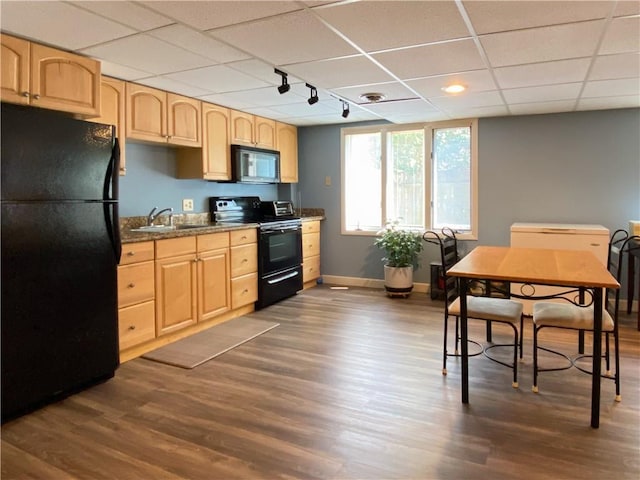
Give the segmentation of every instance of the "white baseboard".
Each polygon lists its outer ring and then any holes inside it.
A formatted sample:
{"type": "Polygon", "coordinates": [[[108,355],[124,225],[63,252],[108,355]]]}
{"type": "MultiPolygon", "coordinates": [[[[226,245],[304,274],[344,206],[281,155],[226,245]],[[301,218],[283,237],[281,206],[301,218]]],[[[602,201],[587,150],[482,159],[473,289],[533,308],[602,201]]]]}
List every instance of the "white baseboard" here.
{"type": "MultiPolygon", "coordinates": [[[[331,285],[360,287],[384,289],[384,279],[376,279],[353,277],[349,277],[329,275],[322,275],[323,283],[331,285]]],[[[430,291],[430,284],[426,283],[414,283],[413,292],[426,293],[430,291]]]]}

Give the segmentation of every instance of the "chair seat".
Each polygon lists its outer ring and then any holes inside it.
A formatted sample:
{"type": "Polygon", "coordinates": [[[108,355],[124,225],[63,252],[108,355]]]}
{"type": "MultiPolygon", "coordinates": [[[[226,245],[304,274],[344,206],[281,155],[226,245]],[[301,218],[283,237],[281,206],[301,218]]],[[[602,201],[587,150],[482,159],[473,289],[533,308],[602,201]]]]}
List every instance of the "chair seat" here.
{"type": "MultiPolygon", "coordinates": [[[[580,307],[572,304],[568,304],[548,302],[536,302],[533,307],[533,321],[535,325],[539,327],[548,326],[581,330],[593,330],[593,319],[594,311],[593,306],[587,307],[580,307]]],[[[614,323],[613,319],[607,310],[603,308],[602,331],[611,333],[614,329],[614,323]]]]}
{"type": "MultiPolygon", "coordinates": [[[[515,325],[519,325],[523,309],[523,305],[519,302],[502,298],[479,297],[467,296],[467,316],[471,318],[511,323],[515,325]]],[[[458,297],[448,308],[449,315],[460,316],[460,298],[458,297]]]]}

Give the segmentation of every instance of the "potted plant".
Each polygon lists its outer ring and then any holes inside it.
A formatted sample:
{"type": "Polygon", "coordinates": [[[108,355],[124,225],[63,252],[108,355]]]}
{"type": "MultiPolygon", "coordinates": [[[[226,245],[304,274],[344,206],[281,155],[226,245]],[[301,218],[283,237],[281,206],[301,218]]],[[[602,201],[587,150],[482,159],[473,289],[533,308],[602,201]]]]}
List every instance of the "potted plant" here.
{"type": "Polygon", "coordinates": [[[419,266],[418,262],[419,254],[423,248],[422,238],[420,234],[412,231],[400,228],[398,220],[386,224],[385,228],[378,232],[378,237],[373,244],[384,250],[385,255],[381,260],[386,263],[384,267],[385,283],[385,289],[390,296],[400,295],[407,297],[413,289],[413,270],[419,266]]]}

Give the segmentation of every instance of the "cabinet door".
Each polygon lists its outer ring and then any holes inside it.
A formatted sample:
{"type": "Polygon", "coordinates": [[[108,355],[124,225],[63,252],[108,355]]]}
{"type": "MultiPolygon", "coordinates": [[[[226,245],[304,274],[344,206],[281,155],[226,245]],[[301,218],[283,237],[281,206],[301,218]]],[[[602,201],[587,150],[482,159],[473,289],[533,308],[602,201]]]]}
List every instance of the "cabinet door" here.
{"type": "Polygon", "coordinates": [[[125,81],[103,76],[101,83],[101,103],[100,116],[88,120],[93,122],[114,125],[116,128],[116,136],[118,137],[120,146],[120,175],[126,174],[125,151],[125,134],[124,130],[125,122],[125,81]]]}
{"type": "Polygon", "coordinates": [[[0,55],[1,68],[0,81],[0,99],[5,102],[21,104],[29,104],[29,92],[30,44],[28,41],[6,35],[0,35],[1,50],[0,55]]]}
{"type": "Polygon", "coordinates": [[[256,147],[274,150],[277,150],[276,121],[256,116],[254,119],[254,130],[256,147]]]}
{"type": "Polygon", "coordinates": [[[100,62],[95,60],[41,45],[32,42],[31,47],[30,91],[31,95],[31,105],[39,107],[76,113],[86,117],[94,117],[100,115],[100,97],[101,77],[100,62]]]}
{"type": "Polygon", "coordinates": [[[231,180],[230,135],[230,116],[229,109],[215,105],[204,103],[202,117],[203,121],[203,131],[202,146],[203,178],[210,180],[231,180]]]}
{"type": "Polygon", "coordinates": [[[251,146],[255,146],[254,133],[254,116],[246,113],[234,110],[231,110],[231,139],[233,144],[242,144],[251,146]]]}
{"type": "Polygon", "coordinates": [[[166,92],[148,87],[131,83],[126,83],[126,98],[127,102],[126,107],[127,116],[126,121],[126,137],[146,141],[165,143],[167,142],[167,133],[166,129],[167,121],[167,117],[166,92]]]}
{"type": "Polygon", "coordinates": [[[281,183],[298,183],[298,156],[297,133],[297,128],[294,126],[277,122],[278,147],[280,151],[281,179],[281,183]]]}
{"type": "Polygon", "coordinates": [[[201,102],[191,98],[170,93],[167,93],[167,128],[168,142],[175,145],[198,147],[202,146],[201,133],[201,102]]]}
{"type": "Polygon", "coordinates": [[[156,260],[156,335],[160,336],[183,328],[196,323],[197,319],[197,263],[195,254],[186,255],[156,260]]]}
{"type": "Polygon", "coordinates": [[[231,299],[229,280],[229,253],[228,249],[223,249],[199,254],[198,269],[198,317],[199,321],[205,320],[209,319],[230,309],[231,299]]]}

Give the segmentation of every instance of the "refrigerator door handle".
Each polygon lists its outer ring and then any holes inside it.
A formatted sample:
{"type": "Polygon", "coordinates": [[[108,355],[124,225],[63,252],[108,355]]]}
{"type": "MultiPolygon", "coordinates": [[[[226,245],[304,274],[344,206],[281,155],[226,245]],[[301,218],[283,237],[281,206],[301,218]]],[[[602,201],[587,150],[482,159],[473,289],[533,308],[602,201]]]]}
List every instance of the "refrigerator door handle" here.
{"type": "Polygon", "coordinates": [[[110,237],[117,263],[119,263],[121,255],[122,248],[119,224],[118,195],[119,177],[120,151],[118,138],[114,136],[114,144],[111,158],[107,170],[103,197],[105,202],[105,217],[107,225],[107,229],[110,237]]]}

